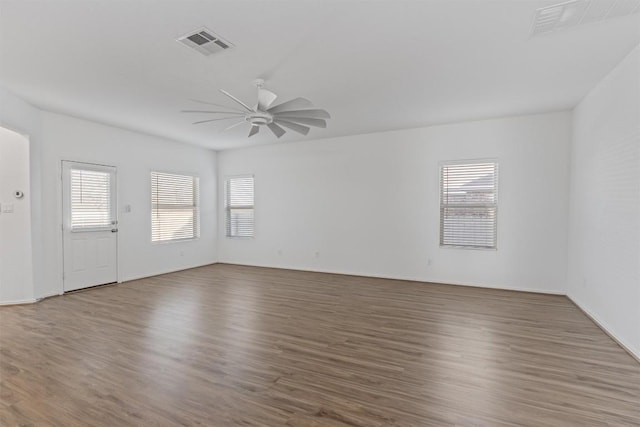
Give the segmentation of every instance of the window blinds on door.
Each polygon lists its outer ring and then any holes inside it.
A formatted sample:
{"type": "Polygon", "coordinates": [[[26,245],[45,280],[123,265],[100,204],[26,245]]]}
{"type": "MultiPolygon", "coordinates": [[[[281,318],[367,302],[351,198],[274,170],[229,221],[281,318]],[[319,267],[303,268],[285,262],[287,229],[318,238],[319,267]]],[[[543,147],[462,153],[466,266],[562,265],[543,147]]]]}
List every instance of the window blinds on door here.
{"type": "Polygon", "coordinates": [[[485,162],[450,164],[441,165],[440,224],[440,245],[445,246],[453,246],[477,248],[496,248],[497,240],[497,198],[498,166],[496,162],[489,161],[485,162]]]}
{"type": "Polygon", "coordinates": [[[153,242],[191,239],[199,237],[199,177],[158,172],[151,172],[152,226],[151,234],[153,242]]]}
{"type": "Polygon", "coordinates": [[[111,228],[111,173],[98,171],[77,169],[70,169],[71,230],[79,230],[111,228]]]}

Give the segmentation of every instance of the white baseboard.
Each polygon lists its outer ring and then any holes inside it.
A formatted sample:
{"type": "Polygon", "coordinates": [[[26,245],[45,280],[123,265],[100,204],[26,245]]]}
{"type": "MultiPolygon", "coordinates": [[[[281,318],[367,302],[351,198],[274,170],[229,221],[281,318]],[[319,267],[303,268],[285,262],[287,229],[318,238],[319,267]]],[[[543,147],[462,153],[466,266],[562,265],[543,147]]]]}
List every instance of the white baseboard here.
{"type": "Polygon", "coordinates": [[[621,347],[633,357],[637,361],[640,363],[640,354],[633,351],[631,347],[621,338],[611,331],[612,330],[592,312],[590,310],[586,309],[584,305],[579,303],[575,298],[567,294],[566,297],[577,307],[592,321],[604,332],[621,347]]]}
{"type": "Polygon", "coordinates": [[[566,292],[560,291],[551,290],[533,289],[535,288],[517,287],[497,286],[493,285],[481,284],[465,282],[442,282],[419,280],[415,280],[421,282],[432,283],[450,285],[458,286],[475,287],[479,288],[501,290],[519,292],[533,293],[549,295],[553,295],[564,296],[566,292]]]}
{"type": "Polygon", "coordinates": [[[120,278],[117,283],[122,283],[152,277],[178,272],[200,267],[216,264],[218,262],[208,262],[208,263],[182,267],[175,269],[164,270],[156,272],[149,274],[135,275],[131,276],[127,276],[120,278]]]}
{"type": "Polygon", "coordinates": [[[375,278],[391,280],[410,281],[414,282],[440,284],[483,288],[490,289],[513,291],[565,296],[567,294],[563,291],[544,290],[520,287],[510,287],[497,285],[492,285],[464,282],[446,282],[430,280],[427,278],[423,278],[408,276],[395,276],[375,275],[358,272],[348,271],[341,271],[307,268],[302,268],[286,266],[278,266],[258,264],[253,264],[222,261],[217,262],[221,264],[225,264],[267,268],[298,271],[304,271],[331,274],[353,276],[375,278]]]}
{"type": "Polygon", "coordinates": [[[56,296],[59,296],[63,294],[62,292],[56,292],[52,293],[46,294],[36,297],[36,302],[44,299],[56,296]]]}
{"type": "MultiPolygon", "coordinates": [[[[180,271],[188,270],[194,268],[215,264],[216,262],[211,263],[200,264],[177,269],[172,269],[164,271],[156,272],[156,273],[138,276],[133,276],[119,279],[117,283],[123,283],[123,282],[135,280],[167,274],[180,271]]],[[[56,296],[63,295],[63,292],[55,292],[41,295],[36,298],[32,299],[13,300],[7,301],[0,301],[0,306],[20,305],[37,303],[47,298],[56,296]]]]}
{"type": "Polygon", "coordinates": [[[24,299],[20,300],[4,301],[0,302],[0,306],[21,305],[34,303],[38,301],[37,299],[24,299]]]}

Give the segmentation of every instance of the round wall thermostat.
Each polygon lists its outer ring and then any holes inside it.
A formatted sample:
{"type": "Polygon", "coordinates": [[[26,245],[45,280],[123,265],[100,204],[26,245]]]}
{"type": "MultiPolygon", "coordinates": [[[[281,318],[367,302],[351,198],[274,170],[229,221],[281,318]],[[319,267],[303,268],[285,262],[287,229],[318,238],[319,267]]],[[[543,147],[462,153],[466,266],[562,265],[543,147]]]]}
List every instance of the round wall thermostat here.
{"type": "Polygon", "coordinates": [[[24,193],[22,191],[16,190],[14,193],[14,195],[16,199],[20,199],[24,197],[24,193]]]}

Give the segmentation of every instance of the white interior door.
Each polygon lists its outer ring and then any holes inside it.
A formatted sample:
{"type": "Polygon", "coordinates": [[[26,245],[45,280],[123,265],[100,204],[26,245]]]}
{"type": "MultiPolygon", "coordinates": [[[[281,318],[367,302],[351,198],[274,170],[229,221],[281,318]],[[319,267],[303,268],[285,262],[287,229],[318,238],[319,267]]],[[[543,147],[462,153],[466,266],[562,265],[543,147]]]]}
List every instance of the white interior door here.
{"type": "Polygon", "coordinates": [[[63,243],[64,265],[63,287],[65,292],[117,281],[117,234],[116,167],[64,161],[62,165],[63,203],[63,243]]]}

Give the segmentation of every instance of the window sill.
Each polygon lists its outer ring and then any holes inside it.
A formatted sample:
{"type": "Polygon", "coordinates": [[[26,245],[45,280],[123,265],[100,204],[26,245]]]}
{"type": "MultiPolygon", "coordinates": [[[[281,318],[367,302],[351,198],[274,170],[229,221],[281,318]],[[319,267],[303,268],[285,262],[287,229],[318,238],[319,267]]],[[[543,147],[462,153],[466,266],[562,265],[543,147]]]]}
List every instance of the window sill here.
{"type": "Polygon", "coordinates": [[[171,240],[153,241],[150,242],[154,245],[170,244],[181,243],[186,243],[200,240],[200,237],[196,237],[194,238],[174,239],[171,240]]]}
{"type": "Polygon", "coordinates": [[[440,245],[441,250],[442,249],[460,249],[469,250],[490,251],[496,251],[499,249],[496,247],[480,247],[472,246],[450,245],[440,245]]]}

